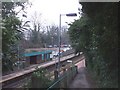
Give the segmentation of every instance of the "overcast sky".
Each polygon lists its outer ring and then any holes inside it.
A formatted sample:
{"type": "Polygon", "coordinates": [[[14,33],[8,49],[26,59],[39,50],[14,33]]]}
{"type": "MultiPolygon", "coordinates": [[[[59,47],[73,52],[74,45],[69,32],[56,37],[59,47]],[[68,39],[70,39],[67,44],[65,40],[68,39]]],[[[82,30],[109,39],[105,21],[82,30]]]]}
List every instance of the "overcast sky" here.
{"type": "MultiPolygon", "coordinates": [[[[59,15],[61,14],[74,13],[78,13],[78,8],[80,7],[81,9],[80,3],[79,5],[78,0],[30,0],[28,1],[32,2],[32,4],[31,8],[28,8],[27,11],[27,16],[29,20],[32,20],[33,19],[32,16],[34,17],[35,16],[35,12],[36,12],[38,17],[38,15],[42,18],[42,22],[43,22],[48,25],[54,24],[59,25],[59,15]],[[40,15],[41,13],[41,17],[40,15]]],[[[70,22],[74,21],[74,19],[78,19],[79,17],[80,16],[74,17],[70,17],[62,16],[62,25],[67,25],[65,22],[71,23],[70,22]]]]}

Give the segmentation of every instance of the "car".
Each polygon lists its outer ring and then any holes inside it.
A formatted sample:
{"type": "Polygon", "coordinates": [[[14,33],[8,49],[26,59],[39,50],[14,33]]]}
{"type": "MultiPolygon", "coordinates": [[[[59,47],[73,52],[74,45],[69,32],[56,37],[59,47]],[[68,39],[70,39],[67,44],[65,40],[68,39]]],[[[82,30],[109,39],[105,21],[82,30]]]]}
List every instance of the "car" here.
{"type": "MultiPolygon", "coordinates": [[[[62,52],[60,52],[60,57],[62,54],[62,52]]],[[[59,55],[59,51],[57,55],[58,57],[59,55]]]]}
{"type": "Polygon", "coordinates": [[[52,48],[52,45],[48,45],[48,48],[52,48]]]}
{"type": "Polygon", "coordinates": [[[57,56],[58,52],[54,51],[52,53],[53,57],[57,57],[58,55],[57,56]]]}
{"type": "Polygon", "coordinates": [[[54,45],[54,47],[57,47],[57,45],[54,45]]]}

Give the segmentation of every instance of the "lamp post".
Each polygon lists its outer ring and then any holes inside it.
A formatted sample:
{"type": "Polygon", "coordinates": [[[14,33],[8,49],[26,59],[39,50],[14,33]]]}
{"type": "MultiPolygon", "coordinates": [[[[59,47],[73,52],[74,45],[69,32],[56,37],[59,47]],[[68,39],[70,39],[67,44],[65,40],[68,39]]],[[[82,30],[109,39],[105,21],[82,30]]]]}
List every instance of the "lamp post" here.
{"type": "Polygon", "coordinates": [[[18,69],[20,69],[20,64],[19,53],[20,55],[19,50],[20,50],[19,43],[18,44],[18,64],[17,62],[18,66],[18,69]]]}
{"type": "Polygon", "coordinates": [[[60,75],[60,53],[61,41],[61,16],[66,16],[70,17],[77,16],[77,14],[75,13],[71,13],[67,14],[60,14],[59,19],[59,35],[58,33],[59,39],[59,50],[58,63],[58,75],[60,75]]]}

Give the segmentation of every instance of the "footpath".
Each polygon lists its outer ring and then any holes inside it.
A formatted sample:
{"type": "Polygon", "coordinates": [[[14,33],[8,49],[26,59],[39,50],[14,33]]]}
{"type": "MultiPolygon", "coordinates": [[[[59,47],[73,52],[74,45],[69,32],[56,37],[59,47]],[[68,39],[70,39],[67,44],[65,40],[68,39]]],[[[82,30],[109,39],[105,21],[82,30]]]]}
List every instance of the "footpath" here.
{"type": "Polygon", "coordinates": [[[77,87],[77,90],[81,90],[83,88],[96,88],[96,85],[94,79],[93,81],[90,75],[87,70],[86,66],[85,65],[85,59],[83,59],[83,60],[79,62],[76,64],[74,64],[78,66],[78,73],[75,77],[71,83],[68,88],[70,89],[68,90],[74,90],[75,89],[76,90],[77,87]]]}

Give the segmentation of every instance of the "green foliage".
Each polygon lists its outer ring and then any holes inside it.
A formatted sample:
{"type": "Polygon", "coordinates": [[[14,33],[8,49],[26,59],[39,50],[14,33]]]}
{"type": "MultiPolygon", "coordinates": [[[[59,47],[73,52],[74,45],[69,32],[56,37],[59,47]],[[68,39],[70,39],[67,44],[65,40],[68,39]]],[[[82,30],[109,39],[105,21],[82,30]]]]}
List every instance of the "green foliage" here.
{"type": "Polygon", "coordinates": [[[88,19],[85,15],[85,17],[81,17],[81,19],[80,20],[76,20],[71,26],[69,29],[69,33],[73,48],[74,47],[76,51],[76,53],[82,51],[86,51],[87,50],[89,46],[91,33],[89,27],[91,27],[92,23],[90,22],[89,17],[88,19]]]}
{"type": "Polygon", "coordinates": [[[118,7],[117,3],[81,3],[83,8],[82,9],[82,10],[84,14],[80,19],[76,21],[70,26],[69,30],[70,38],[72,42],[73,46],[78,52],[82,51],[85,53],[87,65],[88,68],[93,71],[98,80],[98,86],[101,87],[110,87],[110,88],[114,87],[118,87],[118,58],[117,60],[118,54],[118,30],[118,25],[117,20],[118,16],[117,11],[118,13],[118,7]]]}
{"type": "Polygon", "coordinates": [[[17,34],[19,32],[16,30],[19,30],[21,23],[16,17],[9,17],[5,19],[4,18],[3,24],[4,22],[3,26],[4,28],[2,30],[2,41],[3,41],[2,45],[3,59],[2,58],[3,62],[3,71],[5,68],[6,67],[10,68],[8,67],[10,66],[12,70],[12,65],[11,65],[14,61],[17,57],[17,54],[15,49],[12,48],[16,47],[16,43],[18,39],[19,38],[17,34]],[[8,64],[9,60],[11,63],[11,64],[8,64]]]}
{"type": "Polygon", "coordinates": [[[16,2],[18,3],[14,2],[2,2],[2,66],[3,72],[6,71],[13,70],[13,64],[17,59],[18,50],[17,46],[18,48],[18,43],[20,40],[20,35],[18,35],[22,32],[21,28],[22,30],[22,23],[16,16],[16,11],[15,13],[14,9],[16,6],[20,6],[23,7],[24,3],[20,2],[22,3],[16,2]]]}
{"type": "Polygon", "coordinates": [[[25,2],[14,2],[11,0],[11,2],[2,2],[2,19],[4,19],[10,16],[14,16],[18,14],[18,11],[17,14],[14,10],[14,8],[20,6],[22,11],[23,9],[24,11],[25,5],[24,6],[25,2]]]}
{"type": "Polygon", "coordinates": [[[27,87],[30,88],[48,88],[48,87],[51,83],[51,81],[49,75],[47,76],[45,75],[49,72],[48,71],[41,68],[40,69],[36,69],[36,70],[32,75],[30,82],[29,82],[27,87]]]}

